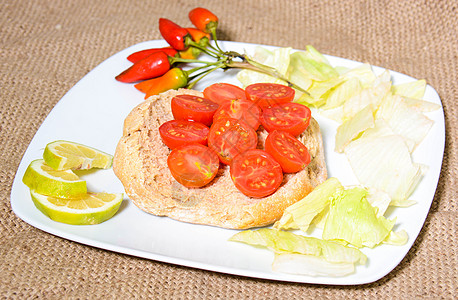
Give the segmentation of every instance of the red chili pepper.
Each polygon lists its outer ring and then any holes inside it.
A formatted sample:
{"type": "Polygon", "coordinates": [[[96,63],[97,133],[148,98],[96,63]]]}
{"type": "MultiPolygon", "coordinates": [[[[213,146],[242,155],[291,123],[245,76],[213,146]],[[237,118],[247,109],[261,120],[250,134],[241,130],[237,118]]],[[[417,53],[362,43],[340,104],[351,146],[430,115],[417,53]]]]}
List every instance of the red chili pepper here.
{"type": "Polygon", "coordinates": [[[119,81],[123,82],[130,83],[142,80],[154,78],[160,76],[164,74],[170,69],[170,65],[169,56],[163,52],[156,52],[145,58],[137,62],[114,78],[119,81]]]}
{"type": "Polygon", "coordinates": [[[164,18],[159,18],[159,29],[162,36],[169,44],[171,46],[175,49],[179,51],[184,50],[188,47],[185,43],[186,36],[190,36],[189,32],[184,28],[169,20],[164,18]]]}
{"type": "Polygon", "coordinates": [[[179,68],[172,68],[166,73],[160,77],[155,78],[135,84],[135,88],[142,92],[146,93],[145,98],[146,99],[151,96],[164,92],[171,89],[177,89],[185,86],[188,82],[188,76],[186,72],[179,68]]]}
{"type": "Polygon", "coordinates": [[[150,55],[157,52],[163,52],[172,57],[176,55],[177,51],[171,47],[165,47],[161,48],[155,48],[142,50],[131,54],[126,58],[133,63],[135,63],[144,58],[145,58],[150,55]]]}
{"type": "MultiPolygon", "coordinates": [[[[195,28],[186,28],[190,34],[193,40],[201,46],[205,48],[207,47],[210,39],[210,34],[204,32],[195,28]]],[[[180,51],[178,52],[180,57],[186,59],[194,59],[198,57],[202,52],[203,51],[195,47],[191,46],[192,47],[188,47],[186,50],[180,51]]]]}
{"type": "Polygon", "coordinates": [[[218,24],[218,20],[217,16],[205,8],[197,7],[189,12],[189,18],[194,26],[198,29],[204,32],[209,33],[216,29],[216,28],[218,24]]]}

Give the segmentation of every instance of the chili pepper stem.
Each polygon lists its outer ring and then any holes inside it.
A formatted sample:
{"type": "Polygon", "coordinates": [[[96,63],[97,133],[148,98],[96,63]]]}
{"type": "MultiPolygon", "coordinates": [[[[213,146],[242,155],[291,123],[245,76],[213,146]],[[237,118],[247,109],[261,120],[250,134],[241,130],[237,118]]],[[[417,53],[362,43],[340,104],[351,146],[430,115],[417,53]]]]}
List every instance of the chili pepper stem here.
{"type": "MultiPolygon", "coordinates": [[[[200,60],[193,59],[189,59],[177,57],[170,57],[169,62],[170,60],[170,64],[179,63],[199,63],[207,65],[214,65],[217,63],[213,62],[200,60]]],[[[218,60],[217,62],[219,62],[218,60]]]]}
{"type": "Polygon", "coordinates": [[[289,80],[282,75],[275,69],[257,62],[250,59],[245,55],[241,55],[237,53],[234,53],[236,57],[242,58],[242,61],[238,62],[239,61],[233,61],[232,59],[228,59],[225,64],[226,67],[231,68],[247,69],[263,73],[271,76],[281,80],[287,83],[287,85],[300,91],[301,92],[310,96],[309,92],[298,86],[294,83],[289,80]]]}
{"type": "MultiPolygon", "coordinates": [[[[215,66],[217,64],[215,63],[210,63],[206,64],[202,66],[196,67],[186,71],[186,72],[188,75],[188,76],[193,73],[194,73],[199,70],[201,70],[205,68],[207,68],[211,66],[215,66]]],[[[190,79],[195,78],[193,77],[189,77],[190,79]]],[[[199,75],[198,73],[197,75],[199,75]]]]}
{"type": "Polygon", "coordinates": [[[190,83],[189,83],[187,87],[187,88],[191,89],[192,88],[203,78],[212,72],[223,67],[225,67],[225,63],[221,63],[217,65],[210,69],[190,77],[189,76],[189,81],[194,81],[190,83]]]}
{"type": "MultiPolygon", "coordinates": [[[[202,46],[198,43],[197,43],[191,39],[193,38],[187,38],[186,41],[186,45],[197,48],[208,55],[218,59],[221,58],[221,53],[223,52],[218,51],[214,51],[202,46]]],[[[207,44],[210,46],[211,46],[209,43],[207,44]]]]}
{"type": "MultiPolygon", "coordinates": [[[[217,37],[216,32],[216,27],[212,27],[211,30],[211,34],[213,38],[214,42],[215,40],[215,45],[217,49],[219,52],[223,53],[223,52],[219,46],[217,37]]],[[[210,45],[210,47],[214,47],[212,46],[210,45]]]]}

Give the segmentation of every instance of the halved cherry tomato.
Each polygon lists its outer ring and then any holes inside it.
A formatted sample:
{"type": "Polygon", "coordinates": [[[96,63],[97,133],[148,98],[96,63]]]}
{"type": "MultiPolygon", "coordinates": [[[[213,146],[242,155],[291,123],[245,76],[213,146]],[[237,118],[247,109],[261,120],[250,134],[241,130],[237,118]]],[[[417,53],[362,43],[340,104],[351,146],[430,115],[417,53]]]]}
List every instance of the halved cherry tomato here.
{"type": "Polygon", "coordinates": [[[278,104],[283,103],[290,102],[294,99],[295,91],[290,87],[284,85],[271,83],[255,83],[247,86],[245,90],[247,98],[248,99],[258,104],[262,109],[278,104]]]}
{"type": "Polygon", "coordinates": [[[207,147],[200,144],[191,144],[187,145],[184,145],[174,149],[168,156],[167,163],[173,177],[181,184],[187,187],[193,187],[191,188],[201,187],[211,182],[216,175],[219,168],[219,159],[215,152],[207,147]]]}
{"type": "Polygon", "coordinates": [[[310,123],[311,117],[311,112],[308,107],[298,103],[286,103],[277,105],[264,109],[262,115],[260,119],[263,126],[268,132],[275,130],[280,130],[288,132],[294,136],[298,136],[299,135],[306,130],[310,123]]]}
{"type": "Polygon", "coordinates": [[[222,163],[229,164],[235,156],[247,150],[256,148],[257,144],[257,134],[245,121],[231,118],[220,118],[214,122],[210,129],[208,137],[208,146],[216,152],[222,163]]]}
{"type": "Polygon", "coordinates": [[[165,145],[172,149],[182,145],[194,143],[198,143],[203,145],[207,145],[207,139],[209,131],[208,127],[201,123],[191,121],[179,120],[173,120],[166,122],[159,127],[159,132],[162,139],[165,145]]]}
{"type": "Polygon", "coordinates": [[[260,124],[260,119],[262,112],[258,105],[250,101],[244,100],[231,100],[229,101],[223,102],[215,113],[213,119],[215,121],[221,118],[232,118],[245,121],[249,125],[256,131],[260,124]]]}
{"type": "Polygon", "coordinates": [[[175,119],[179,120],[183,120],[194,121],[202,123],[207,126],[211,125],[213,121],[213,116],[218,108],[217,104],[205,98],[192,95],[178,95],[173,97],[171,101],[171,105],[172,113],[175,119]]]}
{"type": "Polygon", "coordinates": [[[227,83],[215,83],[205,88],[203,92],[205,97],[216,103],[220,105],[225,102],[229,100],[241,99],[246,100],[246,96],[245,91],[241,88],[237,86],[227,83]]]}
{"type": "Polygon", "coordinates": [[[270,154],[263,150],[257,149],[253,149],[244,152],[234,158],[230,167],[231,177],[235,185],[241,192],[247,196],[261,198],[273,194],[278,189],[282,182],[283,178],[282,170],[280,165],[270,154]]]}
{"type": "Polygon", "coordinates": [[[305,168],[310,163],[311,159],[310,155],[306,146],[292,135],[286,132],[276,130],[268,134],[265,143],[265,151],[272,155],[272,156],[281,166],[284,173],[295,173],[305,168]]]}

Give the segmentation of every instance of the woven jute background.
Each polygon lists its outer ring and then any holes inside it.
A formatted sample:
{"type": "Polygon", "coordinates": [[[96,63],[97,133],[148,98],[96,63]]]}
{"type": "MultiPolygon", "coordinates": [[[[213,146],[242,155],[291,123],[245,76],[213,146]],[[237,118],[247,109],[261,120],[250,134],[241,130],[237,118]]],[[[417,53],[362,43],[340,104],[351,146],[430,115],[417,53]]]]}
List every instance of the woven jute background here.
{"type": "Polygon", "coordinates": [[[385,298],[406,299],[428,298],[435,299],[453,299],[457,294],[457,168],[458,41],[458,1],[417,1],[353,1],[294,1],[262,0],[200,1],[166,0],[141,1],[3,0],[0,4],[0,87],[1,91],[0,124],[0,297],[24,299],[36,298],[51,299],[74,298],[93,299],[102,298],[115,299],[142,298],[165,299],[177,298],[218,299],[292,299],[296,298],[345,299],[385,298]],[[441,176],[431,209],[422,231],[406,257],[390,274],[376,282],[360,286],[331,286],[275,282],[234,276],[161,263],[97,249],[59,238],[36,229],[18,218],[11,209],[10,192],[15,173],[25,150],[44,119],[64,94],[86,74],[104,60],[124,48],[143,41],[160,38],[156,23],[159,17],[167,17],[185,26],[191,25],[187,18],[187,12],[197,6],[207,7],[220,17],[219,38],[224,40],[286,46],[302,49],[310,43],[323,53],[369,63],[427,80],[439,93],[445,113],[447,138],[441,176]]]}

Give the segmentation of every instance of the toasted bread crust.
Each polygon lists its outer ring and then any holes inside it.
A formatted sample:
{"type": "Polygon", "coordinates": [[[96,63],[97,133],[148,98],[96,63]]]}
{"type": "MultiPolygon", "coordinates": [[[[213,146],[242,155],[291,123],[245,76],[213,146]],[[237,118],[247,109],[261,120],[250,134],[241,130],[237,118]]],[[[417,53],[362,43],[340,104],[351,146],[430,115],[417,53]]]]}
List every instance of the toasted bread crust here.
{"type": "MultiPolygon", "coordinates": [[[[121,181],[128,196],[137,207],[149,213],[160,216],[167,216],[174,219],[186,222],[218,226],[226,228],[243,229],[268,225],[273,223],[281,217],[285,208],[300,200],[313,190],[316,186],[326,180],[327,176],[322,139],[318,123],[312,118],[309,128],[298,137],[308,148],[312,158],[311,163],[303,170],[294,174],[286,174],[281,186],[274,194],[264,198],[250,198],[238,191],[231,180],[228,166],[222,166],[216,177],[210,184],[198,189],[191,189],[183,187],[173,179],[166,162],[170,149],[162,143],[158,129],[161,124],[173,118],[170,107],[171,98],[178,94],[190,94],[204,96],[200,92],[191,90],[181,89],[177,91],[170,91],[157,96],[151,97],[133,109],[125,120],[124,125],[123,135],[119,142],[114,156],[113,167],[115,174],[121,181]]],[[[264,140],[267,134],[262,129],[258,131],[260,143],[264,140]]]]}

